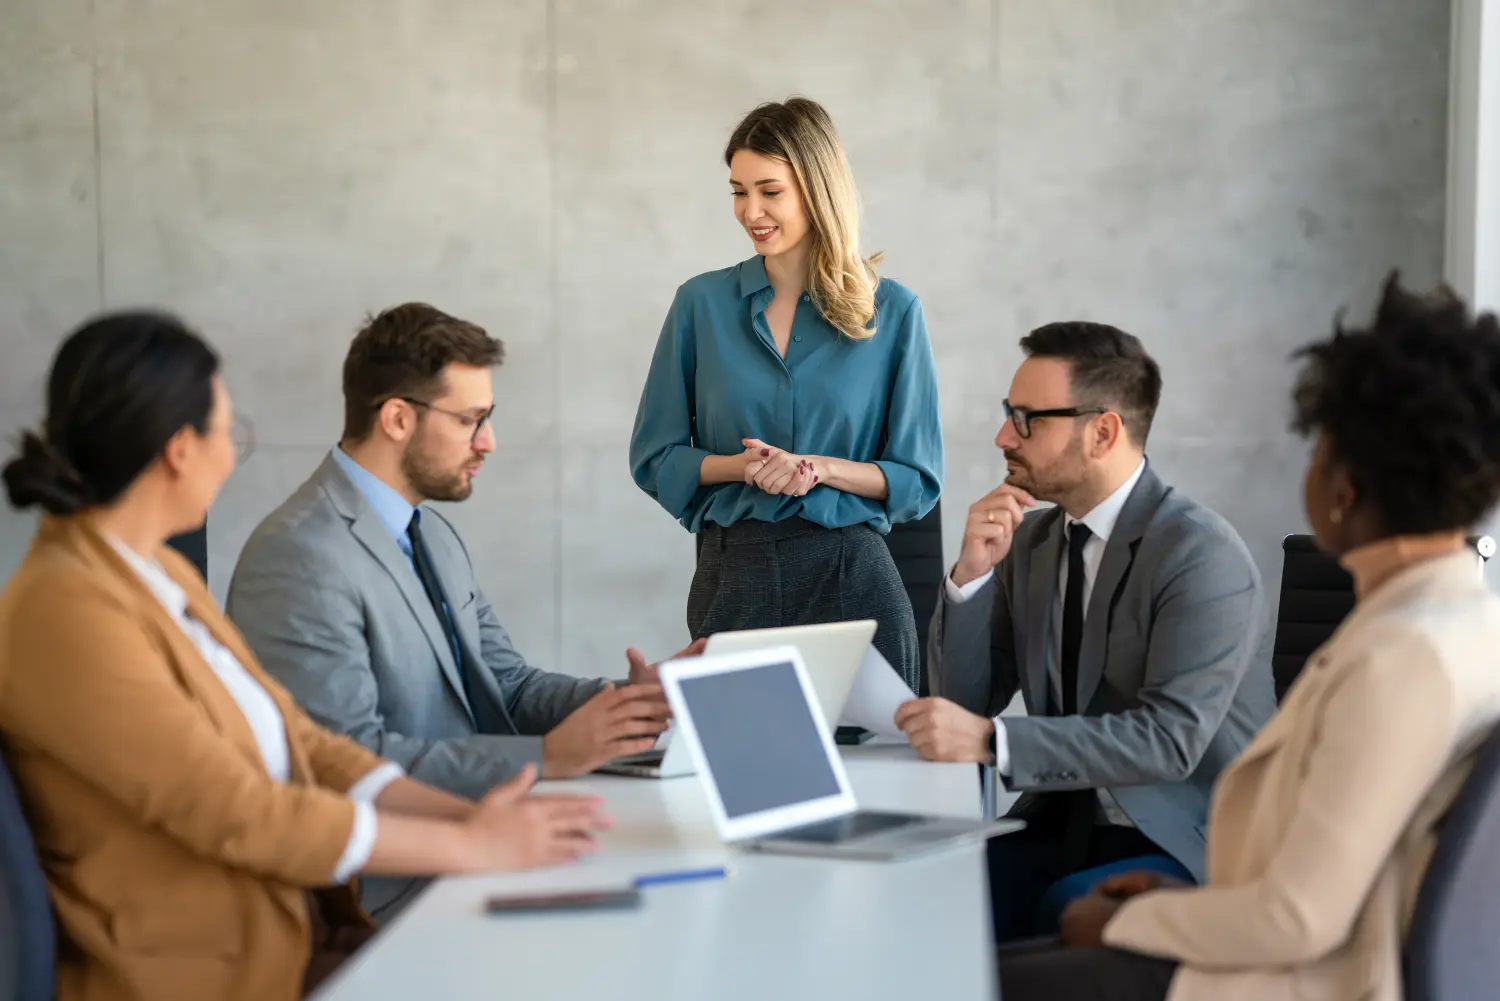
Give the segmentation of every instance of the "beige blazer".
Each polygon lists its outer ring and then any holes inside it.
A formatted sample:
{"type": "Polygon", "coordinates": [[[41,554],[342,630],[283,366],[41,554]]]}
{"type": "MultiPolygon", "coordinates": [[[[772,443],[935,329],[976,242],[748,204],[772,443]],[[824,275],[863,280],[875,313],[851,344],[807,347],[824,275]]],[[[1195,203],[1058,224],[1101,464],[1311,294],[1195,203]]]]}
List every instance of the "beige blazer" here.
{"type": "MultiPolygon", "coordinates": [[[[33,827],[60,926],[58,1001],[144,1001],[182,998],[197,1001],[292,1001],[299,996],[310,947],[306,888],[325,886],[347,844],[355,810],[343,792],[381,762],[365,749],[316,727],[257,663],[186,560],[165,549],[157,558],[188,595],[188,608],[264,687],[282,711],[290,749],[291,782],[271,780],[249,725],[233,698],[153,593],[86,520],[47,518],[23,565],[0,596],[0,729],[33,827]]],[[[362,917],[347,887],[320,896],[330,921],[359,921],[362,917]]]]}
{"type": "Polygon", "coordinates": [[[1276,716],[1219,780],[1210,816],[1207,885],[1200,889],[1155,892],[1130,900],[1105,929],[1106,944],[1181,961],[1169,1001],[1401,1001],[1401,953],[1410,914],[1434,846],[1436,829],[1472,764],[1472,755],[1500,714],[1500,602],[1477,576],[1474,553],[1466,550],[1409,566],[1363,598],[1328,643],[1313,655],[1276,716]]]}

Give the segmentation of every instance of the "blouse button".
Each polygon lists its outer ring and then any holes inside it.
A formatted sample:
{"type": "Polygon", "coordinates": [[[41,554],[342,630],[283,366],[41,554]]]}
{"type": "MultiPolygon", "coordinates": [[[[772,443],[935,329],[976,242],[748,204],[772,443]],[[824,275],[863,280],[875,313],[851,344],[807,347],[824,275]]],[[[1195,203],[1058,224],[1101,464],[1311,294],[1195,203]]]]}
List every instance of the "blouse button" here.
{"type": "Polygon", "coordinates": [[[803,338],[801,335],[795,335],[793,339],[797,342],[801,342],[803,338]]]}

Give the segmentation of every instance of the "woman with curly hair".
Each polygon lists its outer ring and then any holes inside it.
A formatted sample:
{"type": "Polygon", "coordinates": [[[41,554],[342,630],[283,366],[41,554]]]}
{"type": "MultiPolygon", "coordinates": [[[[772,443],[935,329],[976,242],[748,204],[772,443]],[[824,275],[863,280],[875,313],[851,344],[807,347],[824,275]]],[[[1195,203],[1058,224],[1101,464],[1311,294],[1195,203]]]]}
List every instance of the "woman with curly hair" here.
{"type": "Polygon", "coordinates": [[[1356,607],[1326,645],[1313,654],[1275,717],[1218,780],[1208,831],[1209,879],[1203,888],[1187,888],[1148,872],[1108,879],[1063,915],[1061,943],[1002,952],[1000,977],[1005,1001],[1046,998],[1191,1001],[1400,1000],[1403,933],[1441,821],[1500,712],[1500,601],[1488,591],[1464,537],[1500,500],[1500,324],[1492,313],[1475,319],[1451,292],[1422,297],[1403,291],[1393,275],[1370,327],[1344,331],[1298,352],[1305,363],[1294,392],[1296,430],[1316,437],[1304,490],[1306,511],[1319,546],[1338,557],[1355,579],[1356,607]]]}
{"type": "Polygon", "coordinates": [[[757,254],[734,267],[694,277],[680,288],[663,326],[640,402],[629,452],[635,482],[700,539],[698,564],[687,602],[687,624],[695,639],[720,631],[866,618],[878,620],[875,645],[917,691],[921,666],[912,607],[883,539],[892,524],[921,518],[938,502],[943,466],[935,369],[921,304],[910,290],[875,274],[880,255],[864,256],[859,245],[859,206],[852,175],[830,116],[812,100],[758,106],[735,129],[724,152],[736,217],[757,254]]]}

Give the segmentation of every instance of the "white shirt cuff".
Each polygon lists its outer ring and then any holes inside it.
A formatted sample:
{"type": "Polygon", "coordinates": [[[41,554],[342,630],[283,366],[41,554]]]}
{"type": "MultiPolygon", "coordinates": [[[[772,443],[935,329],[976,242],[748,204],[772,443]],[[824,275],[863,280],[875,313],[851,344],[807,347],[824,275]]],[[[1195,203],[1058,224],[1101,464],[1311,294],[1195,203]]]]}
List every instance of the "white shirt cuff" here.
{"type": "Polygon", "coordinates": [[[334,885],[347,884],[350,879],[361,871],[368,862],[376,841],[377,831],[377,817],[375,807],[369,802],[355,801],[354,806],[355,812],[354,821],[346,847],[336,865],[332,879],[334,885]]]}
{"type": "Polygon", "coordinates": [[[973,597],[993,577],[994,571],[992,570],[969,582],[961,588],[954,583],[952,577],[952,567],[945,577],[945,591],[948,599],[951,603],[958,604],[964,603],[973,597]]]}
{"type": "Polygon", "coordinates": [[[999,773],[1008,777],[1011,765],[1006,727],[1001,717],[997,716],[993,720],[995,728],[995,767],[999,773]]]}
{"type": "Polygon", "coordinates": [[[373,804],[386,787],[396,780],[405,776],[404,770],[395,762],[386,762],[373,769],[356,782],[346,793],[347,797],[357,803],[368,803],[373,804]]]}

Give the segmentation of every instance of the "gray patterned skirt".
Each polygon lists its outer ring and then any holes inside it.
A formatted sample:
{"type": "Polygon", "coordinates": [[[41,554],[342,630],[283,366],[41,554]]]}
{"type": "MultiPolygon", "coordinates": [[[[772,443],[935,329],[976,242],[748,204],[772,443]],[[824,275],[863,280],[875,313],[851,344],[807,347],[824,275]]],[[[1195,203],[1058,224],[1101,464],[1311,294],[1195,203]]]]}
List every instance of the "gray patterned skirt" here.
{"type": "Polygon", "coordinates": [[[775,523],[751,521],[724,528],[709,523],[700,537],[697,566],[688,597],[687,622],[692,637],[699,638],[723,631],[777,627],[870,618],[878,622],[874,645],[916,692],[920,690],[920,652],[911,603],[884,539],[866,524],[830,530],[799,517],[775,523]]]}

